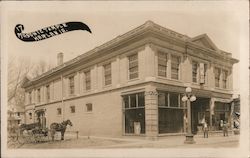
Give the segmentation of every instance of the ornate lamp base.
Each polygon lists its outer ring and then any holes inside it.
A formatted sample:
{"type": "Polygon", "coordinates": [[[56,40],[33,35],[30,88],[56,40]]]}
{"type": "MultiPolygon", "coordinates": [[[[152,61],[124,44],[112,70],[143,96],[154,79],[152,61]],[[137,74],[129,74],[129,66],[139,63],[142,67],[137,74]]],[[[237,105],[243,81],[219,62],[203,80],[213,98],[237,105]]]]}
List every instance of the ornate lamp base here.
{"type": "Polygon", "coordinates": [[[186,136],[186,140],[183,142],[186,144],[194,144],[195,142],[193,138],[193,134],[187,134],[186,136]]]}

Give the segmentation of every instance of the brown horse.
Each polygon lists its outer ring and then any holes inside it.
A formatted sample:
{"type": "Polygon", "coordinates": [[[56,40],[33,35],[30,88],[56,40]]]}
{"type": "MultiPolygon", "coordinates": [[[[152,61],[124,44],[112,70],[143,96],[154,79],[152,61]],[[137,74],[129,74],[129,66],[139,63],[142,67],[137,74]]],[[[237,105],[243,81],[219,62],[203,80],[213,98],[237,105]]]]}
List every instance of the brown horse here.
{"type": "Polygon", "coordinates": [[[69,120],[65,120],[67,121],[63,121],[62,123],[53,123],[50,125],[50,129],[51,133],[52,141],[54,141],[54,136],[56,132],[61,132],[61,140],[64,140],[64,134],[66,130],[67,125],[73,126],[71,125],[73,125],[71,121],[69,120]]]}

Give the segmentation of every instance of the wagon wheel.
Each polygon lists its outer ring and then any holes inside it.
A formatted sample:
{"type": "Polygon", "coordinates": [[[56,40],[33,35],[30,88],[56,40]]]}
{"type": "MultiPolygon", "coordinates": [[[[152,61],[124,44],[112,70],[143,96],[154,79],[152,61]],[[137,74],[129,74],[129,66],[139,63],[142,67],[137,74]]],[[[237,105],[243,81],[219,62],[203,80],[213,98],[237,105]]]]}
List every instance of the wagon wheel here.
{"type": "Polygon", "coordinates": [[[18,136],[18,143],[21,144],[25,144],[26,143],[26,139],[24,135],[22,135],[22,134],[18,136]]]}
{"type": "Polygon", "coordinates": [[[33,134],[34,139],[35,143],[37,143],[41,142],[41,138],[42,140],[41,135],[42,134],[33,134]]]}

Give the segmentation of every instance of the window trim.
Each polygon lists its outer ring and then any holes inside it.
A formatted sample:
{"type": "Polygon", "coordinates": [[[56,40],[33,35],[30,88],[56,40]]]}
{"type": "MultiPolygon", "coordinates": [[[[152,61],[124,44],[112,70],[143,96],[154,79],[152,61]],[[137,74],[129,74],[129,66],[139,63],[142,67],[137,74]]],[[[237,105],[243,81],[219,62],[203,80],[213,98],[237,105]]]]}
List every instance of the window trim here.
{"type": "Polygon", "coordinates": [[[68,92],[70,96],[75,94],[75,75],[71,75],[73,76],[68,76],[68,83],[69,85],[68,84],[69,91],[68,92]],[[73,87],[71,84],[71,79],[73,79],[73,87]],[[72,86],[73,88],[73,93],[72,90],[72,86]]]}
{"type": "Polygon", "coordinates": [[[194,83],[198,83],[199,82],[198,80],[199,76],[198,78],[199,74],[199,62],[198,62],[194,60],[192,60],[192,82],[194,83]],[[193,70],[194,67],[194,64],[196,64],[196,76],[194,76],[194,71],[193,72],[194,68],[193,70]],[[194,81],[194,77],[195,77],[196,81],[194,81]]]}
{"type": "Polygon", "coordinates": [[[180,73],[181,65],[181,61],[182,59],[180,55],[172,54],[170,56],[170,78],[173,80],[180,80],[181,78],[180,73]],[[178,74],[178,78],[176,79],[172,77],[172,71],[173,65],[172,67],[173,60],[172,59],[173,57],[177,57],[178,59],[178,70],[177,68],[178,71],[177,76],[178,74]]]}
{"type": "Polygon", "coordinates": [[[168,76],[168,69],[169,57],[169,53],[167,53],[163,51],[157,51],[157,63],[158,61],[157,66],[157,73],[158,77],[168,78],[169,74],[168,76]],[[160,64],[159,61],[160,57],[159,59],[159,54],[164,54],[164,55],[166,58],[166,65],[160,64]],[[166,70],[165,71],[166,75],[165,73],[165,76],[161,76],[159,73],[159,69],[160,71],[159,66],[164,66],[166,70]]]}
{"type": "Polygon", "coordinates": [[[40,103],[41,103],[41,88],[37,88],[37,102],[40,103]]]}
{"type": "Polygon", "coordinates": [[[84,90],[86,91],[90,91],[92,87],[91,86],[91,69],[89,69],[83,72],[84,76],[84,84],[85,82],[84,86],[84,90]],[[90,80],[87,80],[87,75],[85,74],[89,73],[89,78],[88,79],[90,80]],[[88,89],[87,84],[89,81],[89,87],[88,89]]]}
{"type": "Polygon", "coordinates": [[[112,63],[110,62],[103,65],[103,80],[104,78],[103,83],[104,86],[108,86],[112,85],[112,63]],[[106,74],[107,70],[106,72],[106,66],[107,66],[110,65],[110,68],[109,73],[111,74],[106,74]],[[110,76],[110,80],[106,80],[106,76],[110,76]],[[106,81],[110,81],[110,83],[108,84],[106,84],[106,81]]]}
{"type": "Polygon", "coordinates": [[[128,79],[129,81],[138,79],[139,77],[139,56],[138,52],[130,54],[127,56],[128,65],[127,63],[128,76],[128,79]],[[130,59],[129,61],[130,57],[132,57],[133,56],[137,56],[137,66],[135,66],[131,68],[130,67],[130,59]],[[137,77],[133,78],[130,78],[130,73],[131,75],[130,70],[130,69],[134,68],[137,67],[137,72],[134,72],[131,74],[136,74],[137,73],[137,77]]]}
{"type": "Polygon", "coordinates": [[[49,84],[45,86],[46,88],[46,101],[49,102],[50,102],[51,98],[50,94],[51,96],[50,89],[50,84],[49,84]],[[48,94],[49,92],[49,96],[48,94]]]}

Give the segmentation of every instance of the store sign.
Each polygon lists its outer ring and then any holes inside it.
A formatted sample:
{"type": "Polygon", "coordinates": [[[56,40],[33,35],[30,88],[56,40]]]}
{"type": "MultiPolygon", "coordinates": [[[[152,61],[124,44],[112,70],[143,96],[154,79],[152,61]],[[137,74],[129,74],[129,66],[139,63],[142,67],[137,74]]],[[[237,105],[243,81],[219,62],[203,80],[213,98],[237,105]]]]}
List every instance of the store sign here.
{"type": "Polygon", "coordinates": [[[89,27],[85,24],[81,22],[66,22],[68,23],[63,23],[50,26],[37,30],[33,32],[25,33],[21,32],[24,30],[24,26],[21,24],[17,24],[14,29],[16,37],[21,40],[25,42],[31,42],[43,40],[57,35],[65,33],[70,31],[79,30],[84,30],[90,32],[88,33],[92,33],[89,27]]]}
{"type": "Polygon", "coordinates": [[[204,84],[205,82],[205,68],[204,63],[200,63],[200,84],[204,84]]]}

